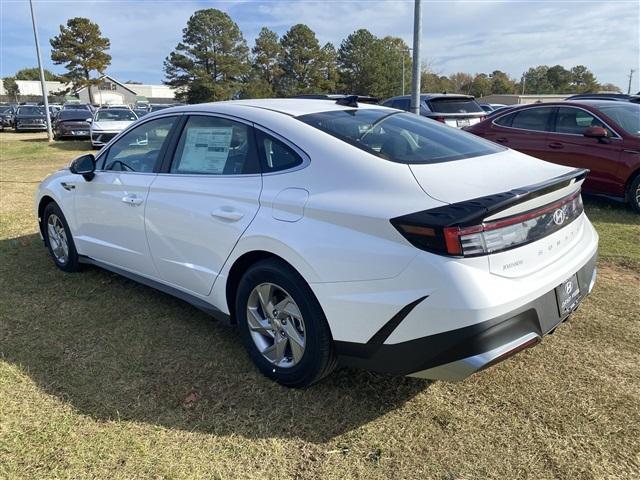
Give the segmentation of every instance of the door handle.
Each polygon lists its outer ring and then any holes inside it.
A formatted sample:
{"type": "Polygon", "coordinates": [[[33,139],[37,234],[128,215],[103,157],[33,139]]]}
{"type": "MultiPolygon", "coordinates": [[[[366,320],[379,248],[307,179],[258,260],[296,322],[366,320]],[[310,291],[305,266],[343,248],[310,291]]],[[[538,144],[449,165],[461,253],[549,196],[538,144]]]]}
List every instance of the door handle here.
{"type": "Polygon", "coordinates": [[[221,207],[211,212],[211,216],[218,219],[234,222],[240,220],[244,217],[244,213],[238,211],[229,207],[221,207]]]}
{"type": "Polygon", "coordinates": [[[496,141],[500,143],[508,143],[508,139],[505,137],[498,137],[500,138],[496,138],[496,141]]]}
{"type": "Polygon", "coordinates": [[[71,183],[65,182],[61,182],[60,184],[65,190],[70,191],[75,189],[76,187],[76,185],[71,183]]]}
{"type": "Polygon", "coordinates": [[[549,148],[556,149],[561,149],[563,148],[563,144],[559,142],[552,142],[548,144],[549,148]]]}
{"type": "Polygon", "coordinates": [[[124,196],[121,200],[122,202],[132,206],[138,206],[143,203],[143,199],[139,197],[138,197],[134,194],[124,196]]]}

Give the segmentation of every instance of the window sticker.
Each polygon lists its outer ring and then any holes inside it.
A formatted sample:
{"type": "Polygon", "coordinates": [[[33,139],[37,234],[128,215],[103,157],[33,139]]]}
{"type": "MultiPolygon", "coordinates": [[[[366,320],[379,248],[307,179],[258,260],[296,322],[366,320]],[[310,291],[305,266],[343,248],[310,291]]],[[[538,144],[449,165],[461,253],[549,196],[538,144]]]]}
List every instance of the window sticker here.
{"type": "Polygon", "coordinates": [[[180,172],[193,172],[217,174],[222,174],[228,158],[232,135],[232,127],[197,127],[188,129],[185,141],[185,145],[178,169],[180,172]]]}

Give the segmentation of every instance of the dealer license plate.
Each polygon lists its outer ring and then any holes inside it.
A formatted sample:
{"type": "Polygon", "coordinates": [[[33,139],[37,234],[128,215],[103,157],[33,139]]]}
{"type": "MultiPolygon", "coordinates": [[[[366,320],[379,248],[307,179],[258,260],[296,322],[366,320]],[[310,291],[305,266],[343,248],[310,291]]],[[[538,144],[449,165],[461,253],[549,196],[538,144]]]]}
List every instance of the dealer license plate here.
{"type": "Polygon", "coordinates": [[[557,287],[556,288],[556,293],[559,312],[561,317],[564,317],[573,311],[579,303],[582,297],[577,279],[577,275],[575,273],[574,275],[557,287]]]}

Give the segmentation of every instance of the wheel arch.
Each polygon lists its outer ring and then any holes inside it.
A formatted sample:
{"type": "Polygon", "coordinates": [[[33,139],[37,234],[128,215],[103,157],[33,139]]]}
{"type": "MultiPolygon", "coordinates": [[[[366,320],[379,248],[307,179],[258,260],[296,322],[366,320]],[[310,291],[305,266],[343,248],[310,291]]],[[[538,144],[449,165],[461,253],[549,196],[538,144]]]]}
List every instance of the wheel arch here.
{"type": "Polygon", "coordinates": [[[630,201],[631,186],[636,179],[640,176],[640,167],[638,167],[637,169],[630,174],[625,183],[624,192],[625,197],[624,198],[625,201],[628,202],[630,201]]]}
{"type": "Polygon", "coordinates": [[[40,198],[38,205],[37,212],[37,218],[39,229],[45,245],[47,244],[46,235],[44,234],[43,215],[46,208],[50,203],[57,203],[55,199],[51,196],[46,194],[40,198]]]}
{"type": "Polygon", "coordinates": [[[250,267],[258,262],[269,259],[274,259],[283,262],[302,276],[299,270],[284,258],[272,252],[264,250],[253,250],[244,253],[235,260],[228,273],[225,288],[225,296],[232,324],[236,324],[235,315],[235,296],[238,286],[243,275],[250,267]]]}

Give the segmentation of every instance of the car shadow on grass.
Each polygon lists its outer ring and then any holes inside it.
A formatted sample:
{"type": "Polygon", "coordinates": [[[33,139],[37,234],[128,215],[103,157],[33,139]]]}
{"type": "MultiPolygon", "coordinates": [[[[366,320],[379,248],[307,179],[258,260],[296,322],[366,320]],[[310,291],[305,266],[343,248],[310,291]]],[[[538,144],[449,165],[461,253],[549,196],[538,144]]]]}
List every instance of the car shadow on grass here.
{"type": "Polygon", "coordinates": [[[4,300],[0,325],[0,354],[3,360],[17,365],[46,392],[73,406],[79,412],[100,421],[125,420],[222,436],[233,435],[255,438],[295,438],[320,443],[358,427],[400,407],[429,386],[429,381],[388,376],[342,368],[317,385],[305,390],[294,390],[277,385],[260,375],[249,360],[234,329],[224,326],[188,304],[100,269],[89,267],[77,274],[66,274],[56,269],[36,234],[1,241],[0,292],[4,300]]]}
{"type": "MultiPolygon", "coordinates": [[[[49,147],[59,150],[66,151],[72,151],[76,152],[80,150],[86,150],[90,152],[92,151],[92,147],[89,139],[88,138],[80,140],[68,138],[70,139],[64,139],[56,140],[50,143],[49,147]]],[[[30,138],[20,139],[19,142],[38,143],[47,143],[49,139],[45,138],[30,138]]]]}

